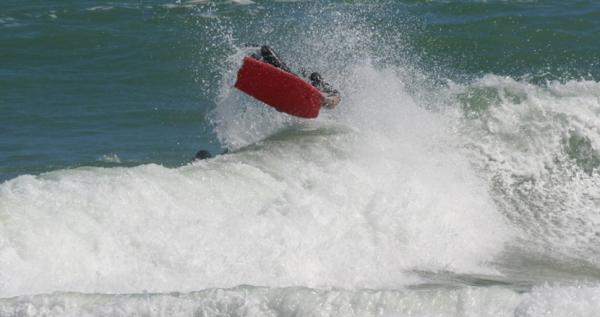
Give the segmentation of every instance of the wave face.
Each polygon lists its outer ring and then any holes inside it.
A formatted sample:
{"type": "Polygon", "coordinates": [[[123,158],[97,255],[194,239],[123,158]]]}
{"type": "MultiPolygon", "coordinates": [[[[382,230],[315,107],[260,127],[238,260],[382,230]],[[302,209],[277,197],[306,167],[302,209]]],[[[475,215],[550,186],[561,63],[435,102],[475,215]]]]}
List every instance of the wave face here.
{"type": "MultiPolygon", "coordinates": [[[[95,101],[108,109],[68,107],[101,94],[96,90],[70,100],[53,90],[49,97],[48,117],[38,122],[16,106],[21,102],[27,110],[36,102],[18,97],[42,89],[43,77],[27,86],[8,68],[0,70],[9,77],[11,107],[0,108],[8,138],[0,144],[4,182],[0,183],[0,316],[153,315],[297,315],[534,316],[595,315],[600,277],[599,209],[600,205],[600,83],[596,73],[585,73],[595,52],[574,46],[572,62],[554,58],[553,51],[567,50],[573,38],[592,46],[587,30],[596,28],[597,5],[562,6],[557,3],[540,9],[527,2],[379,2],[375,4],[331,2],[180,1],[169,3],[51,6],[40,16],[25,15],[15,3],[0,18],[0,32],[10,29],[24,36],[44,23],[60,23],[44,32],[60,32],[63,23],[98,23],[85,27],[119,29],[113,59],[121,65],[96,70],[109,79],[126,68],[129,74],[144,74],[144,55],[153,61],[151,76],[140,81],[123,74],[112,84],[133,91],[141,86],[148,90],[129,99],[118,94],[95,101]],[[245,43],[267,43],[276,48],[293,70],[318,71],[342,93],[343,102],[335,110],[323,111],[317,120],[301,120],[279,113],[231,88],[242,56],[248,52],[245,43]],[[150,38],[125,37],[152,44],[129,63],[119,45],[122,35],[142,25],[167,31],[150,38]],[[199,133],[202,145],[214,152],[226,148],[226,153],[207,160],[191,162],[180,157],[193,153],[190,137],[180,143],[175,135],[199,133]],[[158,149],[128,148],[134,131],[154,137],[158,149]],[[91,151],[56,162],[53,154],[88,143],[91,151]],[[498,44],[515,24],[524,43],[510,48],[498,44]],[[28,139],[17,126],[32,130],[39,123],[49,134],[28,139]],[[182,69],[179,58],[163,52],[167,47],[179,48],[190,62],[182,69]],[[34,153],[23,145],[27,140],[47,151],[30,162],[26,158],[34,153]],[[549,43],[549,52],[522,53],[549,43]],[[43,147],[45,136],[62,150],[43,147]],[[172,99],[178,87],[192,93],[172,99]],[[64,135],[75,133],[81,137],[72,140],[64,135]],[[118,118],[106,126],[107,116],[118,118]]],[[[62,85],[73,88],[76,81],[66,75],[92,65],[65,62],[62,85]]],[[[80,34],[66,33],[50,56],[72,48],[80,34]]],[[[28,39],[43,48],[53,36],[41,33],[28,39]]],[[[104,54],[81,47],[101,64],[104,54]]],[[[98,32],[98,42],[115,34],[98,32]]],[[[0,41],[17,40],[1,32],[0,41]]]]}
{"type": "Polygon", "coordinates": [[[474,157],[478,167],[487,177],[494,196],[506,217],[512,221],[524,239],[522,247],[551,257],[563,262],[577,261],[596,268],[600,262],[597,255],[600,247],[596,238],[598,225],[597,209],[600,196],[597,190],[600,183],[598,168],[600,164],[600,136],[598,128],[600,107],[599,92],[600,85],[597,81],[573,80],[562,82],[550,82],[542,86],[491,75],[466,85],[455,86],[449,90],[456,96],[464,121],[463,127],[469,141],[466,145],[474,157]]]}
{"type": "Polygon", "coordinates": [[[408,95],[402,92],[402,83],[394,76],[367,67],[356,70],[356,76],[373,83],[346,95],[345,119],[295,124],[263,140],[212,160],[173,169],[155,165],[106,169],[96,168],[54,172],[37,177],[23,176],[4,183],[1,192],[4,225],[2,279],[9,282],[4,295],[46,292],[59,289],[93,292],[117,292],[189,290],[208,287],[229,287],[241,284],[280,286],[319,286],[387,288],[406,284],[412,280],[404,273],[413,269],[487,273],[494,269],[479,266],[501,250],[510,233],[483,184],[474,174],[465,158],[453,151],[453,140],[439,118],[418,108],[408,95]],[[368,112],[352,109],[367,106],[368,112]]]}

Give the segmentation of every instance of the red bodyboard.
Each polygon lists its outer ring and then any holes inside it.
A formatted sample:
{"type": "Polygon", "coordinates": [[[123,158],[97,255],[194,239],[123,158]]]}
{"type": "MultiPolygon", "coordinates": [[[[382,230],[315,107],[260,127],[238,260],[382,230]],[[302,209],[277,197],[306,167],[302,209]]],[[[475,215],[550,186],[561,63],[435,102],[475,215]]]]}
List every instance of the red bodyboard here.
{"type": "Polygon", "coordinates": [[[296,116],[306,118],[314,118],[318,116],[322,97],[320,91],[294,74],[289,73],[271,65],[247,56],[244,59],[243,64],[238,72],[235,87],[249,95],[273,107],[277,110],[283,112],[296,116]]]}

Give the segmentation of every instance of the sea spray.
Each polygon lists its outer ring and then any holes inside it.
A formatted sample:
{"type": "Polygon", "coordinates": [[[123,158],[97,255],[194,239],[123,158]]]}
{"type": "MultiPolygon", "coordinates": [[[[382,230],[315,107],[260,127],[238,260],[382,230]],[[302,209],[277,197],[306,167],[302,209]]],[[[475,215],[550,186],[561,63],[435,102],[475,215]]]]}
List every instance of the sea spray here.
{"type": "MultiPolygon", "coordinates": [[[[393,71],[379,71],[368,65],[359,65],[351,74],[368,82],[344,95],[344,111],[336,118],[290,123],[288,127],[256,142],[252,139],[271,129],[272,117],[255,117],[258,134],[245,141],[254,143],[217,158],[174,169],[154,165],[106,169],[96,168],[54,172],[36,177],[23,176],[1,185],[0,209],[4,220],[5,259],[2,264],[3,279],[8,281],[3,296],[64,290],[92,292],[189,291],[210,287],[230,287],[242,284],[280,286],[395,288],[417,281],[411,270],[494,274],[495,269],[487,265],[502,249],[510,234],[481,181],[472,173],[467,160],[455,151],[456,142],[438,116],[419,108],[403,89],[403,84],[393,71]]],[[[286,116],[272,112],[270,116],[286,116]]]]}

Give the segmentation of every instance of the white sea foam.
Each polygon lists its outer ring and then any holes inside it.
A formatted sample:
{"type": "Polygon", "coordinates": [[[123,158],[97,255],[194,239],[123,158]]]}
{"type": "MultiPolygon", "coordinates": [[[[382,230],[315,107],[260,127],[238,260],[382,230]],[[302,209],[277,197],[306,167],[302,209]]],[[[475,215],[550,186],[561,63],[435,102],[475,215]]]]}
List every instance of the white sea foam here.
{"type": "Polygon", "coordinates": [[[600,288],[596,285],[577,284],[569,286],[554,286],[546,285],[535,287],[531,292],[526,294],[521,302],[515,311],[518,316],[596,316],[600,310],[600,288]]]}
{"type": "Polygon", "coordinates": [[[348,90],[337,114],[324,115],[322,120],[299,123],[288,119],[280,131],[256,143],[258,136],[267,135],[278,113],[254,117],[255,129],[242,136],[233,128],[218,131],[234,134],[221,137],[243,146],[236,152],[176,169],[148,165],[132,168],[89,168],[53,172],[38,177],[22,176],[0,185],[0,258],[0,296],[52,292],[57,290],[95,292],[189,291],[212,287],[230,287],[241,284],[276,286],[314,286],[394,288],[414,282],[413,270],[429,271],[446,270],[457,272],[494,274],[494,268],[487,265],[502,249],[510,234],[482,183],[472,172],[466,160],[457,153],[442,119],[418,108],[403,90],[402,81],[391,71],[379,71],[366,65],[355,68],[355,75],[365,80],[365,85],[348,90]]]}
{"type": "Polygon", "coordinates": [[[502,210],[523,235],[523,248],[542,253],[557,261],[584,261],[596,266],[600,263],[600,244],[597,238],[597,229],[600,224],[600,217],[597,212],[600,199],[600,174],[598,170],[600,164],[600,83],[593,81],[550,82],[545,85],[537,85],[504,77],[489,75],[468,85],[451,86],[448,92],[455,96],[447,98],[463,100],[459,106],[460,116],[466,115],[468,119],[462,121],[462,129],[465,136],[465,141],[473,156],[473,160],[489,178],[489,182],[494,189],[494,195],[502,210]]]}
{"type": "Polygon", "coordinates": [[[38,315],[58,316],[99,315],[126,316],[140,314],[148,316],[189,316],[193,315],[212,316],[226,316],[230,315],[249,316],[398,316],[510,316],[521,296],[512,291],[492,288],[487,289],[435,290],[409,291],[353,291],[333,290],[329,291],[300,288],[279,289],[240,287],[233,289],[218,289],[186,294],[148,294],[115,296],[74,294],[58,294],[47,296],[25,297],[6,300],[0,300],[0,314],[5,315],[33,316],[38,315]]]}
{"type": "Polygon", "coordinates": [[[108,154],[102,155],[99,159],[100,161],[110,163],[121,163],[121,160],[118,155],[113,153],[114,154],[108,154]]]}
{"type": "Polygon", "coordinates": [[[85,10],[89,11],[108,11],[113,9],[115,7],[111,6],[93,6],[95,7],[90,7],[85,10]]]}
{"type": "Polygon", "coordinates": [[[273,288],[239,287],[231,289],[212,289],[190,293],[112,295],[67,293],[36,296],[26,296],[0,300],[0,316],[74,316],[91,315],[130,316],[134,315],[155,316],[292,316],[458,316],[498,317],[509,316],[531,317],[596,316],[600,308],[600,289],[596,286],[575,285],[571,286],[547,286],[537,287],[530,292],[522,293],[499,287],[484,288],[468,287],[453,289],[387,290],[360,290],[356,291],[340,290],[324,290],[301,288],[273,288]]]}
{"type": "Polygon", "coordinates": [[[232,0],[232,4],[233,3],[241,5],[245,5],[254,4],[255,2],[251,0],[232,0]]]}

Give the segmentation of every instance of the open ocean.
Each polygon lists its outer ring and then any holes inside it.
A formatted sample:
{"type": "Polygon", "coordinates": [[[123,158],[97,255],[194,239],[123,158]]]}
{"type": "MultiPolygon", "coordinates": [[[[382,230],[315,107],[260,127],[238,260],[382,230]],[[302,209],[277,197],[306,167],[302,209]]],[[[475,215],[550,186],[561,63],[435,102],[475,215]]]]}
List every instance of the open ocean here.
{"type": "Polygon", "coordinates": [[[0,316],[600,316],[600,1],[312,1],[96,0],[0,1],[0,316]],[[302,120],[279,113],[232,88],[246,43],[271,44],[294,70],[318,71],[343,94],[336,110],[323,110],[316,120],[302,120]],[[219,156],[194,163],[191,157],[201,148],[219,156]]]}

